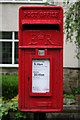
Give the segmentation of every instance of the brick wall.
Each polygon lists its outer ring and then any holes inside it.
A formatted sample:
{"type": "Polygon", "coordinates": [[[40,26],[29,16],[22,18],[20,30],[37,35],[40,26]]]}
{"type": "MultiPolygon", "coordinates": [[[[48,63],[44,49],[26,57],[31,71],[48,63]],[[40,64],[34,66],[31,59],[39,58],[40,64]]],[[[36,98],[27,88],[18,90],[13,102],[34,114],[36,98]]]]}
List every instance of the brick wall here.
{"type": "Polygon", "coordinates": [[[76,69],[68,68],[65,69],[64,67],[63,72],[63,84],[64,92],[68,94],[73,93],[75,89],[75,88],[80,87],[80,69],[76,69]]]}

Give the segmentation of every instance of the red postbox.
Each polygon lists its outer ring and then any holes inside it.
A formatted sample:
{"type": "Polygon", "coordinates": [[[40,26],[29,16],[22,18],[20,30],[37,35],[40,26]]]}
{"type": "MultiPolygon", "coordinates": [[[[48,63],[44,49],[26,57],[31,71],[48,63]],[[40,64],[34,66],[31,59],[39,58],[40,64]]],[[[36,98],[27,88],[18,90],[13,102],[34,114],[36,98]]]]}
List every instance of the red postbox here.
{"type": "Polygon", "coordinates": [[[41,112],[54,112],[61,111],[63,108],[63,9],[59,6],[23,6],[25,7],[20,7],[19,12],[19,97],[18,101],[19,105],[19,110],[22,111],[41,112]]]}

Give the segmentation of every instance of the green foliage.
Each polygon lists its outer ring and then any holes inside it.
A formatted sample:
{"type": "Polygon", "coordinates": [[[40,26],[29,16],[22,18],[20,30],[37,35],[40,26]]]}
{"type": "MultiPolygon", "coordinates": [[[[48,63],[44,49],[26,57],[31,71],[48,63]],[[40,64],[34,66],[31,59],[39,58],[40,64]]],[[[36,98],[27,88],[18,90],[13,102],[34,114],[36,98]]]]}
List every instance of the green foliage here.
{"type": "MultiPolygon", "coordinates": [[[[76,44],[75,56],[73,57],[77,57],[75,58],[79,59],[80,53],[78,50],[79,47],[80,49],[80,26],[79,28],[80,24],[80,1],[76,2],[71,2],[68,0],[63,2],[64,16],[64,25],[63,29],[64,27],[64,32],[66,36],[66,41],[73,42],[75,43],[73,44],[76,44]]],[[[54,2],[55,3],[54,0],[51,0],[51,2],[48,0],[46,1],[49,1],[44,4],[47,6],[54,6],[54,2]]],[[[59,2],[56,2],[56,6],[57,4],[59,7],[59,2]]]]}
{"type": "Polygon", "coordinates": [[[80,88],[78,87],[79,88],[75,88],[74,92],[76,96],[77,95],[80,94],[80,88]]]}
{"type": "Polygon", "coordinates": [[[64,98],[68,98],[73,99],[75,98],[75,96],[71,94],[70,95],[64,94],[64,96],[63,94],[64,98]]]}
{"type": "Polygon", "coordinates": [[[0,98],[2,95],[2,76],[0,74],[0,98]]]}
{"type": "MultiPolygon", "coordinates": [[[[3,101],[1,102],[0,103],[0,112],[1,110],[0,115],[0,120],[1,120],[2,116],[7,116],[8,112],[8,108],[9,108],[7,104],[4,104],[7,102],[3,101]]],[[[1,97],[0,99],[1,101],[1,97]]]]}
{"type": "Polygon", "coordinates": [[[80,93],[80,88],[78,87],[76,88],[74,88],[73,93],[73,94],[68,95],[64,93],[66,92],[63,92],[63,94],[64,98],[68,98],[73,99],[75,98],[75,95],[79,95],[80,93]]]}
{"type": "Polygon", "coordinates": [[[45,2],[44,5],[47,6],[49,5],[48,2],[45,2]]]}
{"type": "Polygon", "coordinates": [[[47,6],[55,6],[54,3],[55,2],[50,1],[49,2],[45,2],[44,5],[47,6]]]}
{"type": "Polygon", "coordinates": [[[1,104],[0,105],[1,110],[0,117],[1,118],[2,117],[3,119],[3,116],[7,116],[9,114],[9,110],[13,111],[14,113],[15,111],[15,120],[25,119],[24,120],[28,117],[27,116],[26,113],[22,112],[21,113],[18,109],[18,100],[16,99],[12,99],[12,101],[7,101],[9,100],[5,101],[3,100],[1,104]]]}
{"type": "Polygon", "coordinates": [[[80,27],[79,29],[80,23],[80,1],[76,2],[71,2],[67,1],[67,4],[65,1],[64,4],[65,9],[64,16],[65,19],[64,24],[64,30],[66,34],[66,40],[72,42],[74,41],[72,40],[76,40],[74,42],[76,45],[76,51],[75,49],[76,54],[75,57],[77,57],[79,59],[80,52],[77,50],[79,48],[80,44],[80,27]]]}
{"type": "MultiPolygon", "coordinates": [[[[79,45],[77,44],[79,41],[79,36],[78,36],[80,32],[79,29],[80,22],[79,24],[80,17],[79,12],[80,5],[80,1],[78,2],[73,3],[75,2],[73,2],[69,3],[71,2],[66,2],[68,3],[64,5],[67,5],[68,8],[66,10],[64,13],[65,17],[66,17],[65,21],[65,25],[64,28],[66,29],[67,35],[67,39],[70,40],[72,40],[71,39],[74,34],[72,33],[76,32],[77,33],[75,37],[76,38],[76,42],[75,40],[76,45],[79,45]],[[68,7],[68,6],[69,6],[70,7],[68,7]]],[[[71,41],[71,42],[72,42],[73,41],[71,41]]]]}
{"type": "Polygon", "coordinates": [[[26,119],[27,117],[25,113],[24,112],[20,112],[19,109],[16,114],[16,116],[15,120],[16,120],[19,119],[17,120],[22,119],[26,119]]]}
{"type": "Polygon", "coordinates": [[[17,95],[18,93],[18,75],[2,75],[2,96],[6,99],[10,99],[17,95]]]}

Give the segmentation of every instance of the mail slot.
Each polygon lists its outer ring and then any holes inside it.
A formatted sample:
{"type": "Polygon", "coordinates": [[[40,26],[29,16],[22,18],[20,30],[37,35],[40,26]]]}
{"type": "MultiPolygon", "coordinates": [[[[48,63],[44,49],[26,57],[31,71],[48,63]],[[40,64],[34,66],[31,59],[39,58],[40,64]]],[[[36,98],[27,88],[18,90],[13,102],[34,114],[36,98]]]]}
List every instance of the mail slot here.
{"type": "Polygon", "coordinates": [[[59,6],[22,6],[24,7],[20,7],[19,12],[19,100],[18,98],[19,110],[22,111],[41,112],[54,112],[61,111],[63,108],[63,9],[59,6]]]}

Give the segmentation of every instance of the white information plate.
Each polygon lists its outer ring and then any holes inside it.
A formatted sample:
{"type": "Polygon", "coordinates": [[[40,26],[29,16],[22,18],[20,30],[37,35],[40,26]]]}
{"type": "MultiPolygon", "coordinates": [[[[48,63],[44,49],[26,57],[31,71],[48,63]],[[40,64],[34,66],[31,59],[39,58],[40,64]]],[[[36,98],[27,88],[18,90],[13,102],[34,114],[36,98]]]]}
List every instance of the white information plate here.
{"type": "Polygon", "coordinates": [[[48,59],[32,59],[32,93],[49,93],[50,89],[49,91],[50,87],[49,89],[50,79],[50,60],[48,59]]]}

